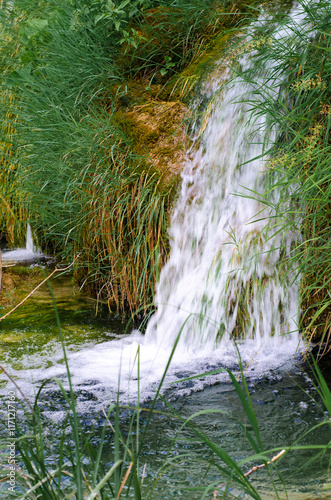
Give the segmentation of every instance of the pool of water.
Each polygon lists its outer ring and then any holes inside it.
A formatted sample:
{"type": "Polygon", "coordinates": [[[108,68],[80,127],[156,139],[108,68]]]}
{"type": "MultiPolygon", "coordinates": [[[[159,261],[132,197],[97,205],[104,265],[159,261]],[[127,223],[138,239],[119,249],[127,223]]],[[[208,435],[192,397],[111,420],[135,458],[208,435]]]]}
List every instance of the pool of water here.
{"type": "MultiPolygon", "coordinates": [[[[235,460],[242,460],[254,454],[246,434],[253,431],[238,394],[230,380],[227,372],[199,379],[199,386],[191,379],[178,384],[178,380],[191,375],[186,365],[182,371],[177,367],[172,378],[155,407],[155,414],[149,423],[140,458],[145,494],[152,494],[151,498],[182,498],[186,500],[222,498],[249,498],[230,482],[228,492],[223,497],[224,481],[219,466],[224,465],[200,433],[228,453],[235,460]],[[198,415],[192,421],[195,431],[182,422],[194,414],[198,415]]],[[[330,426],[320,424],[328,418],[317,393],[312,375],[298,357],[295,362],[289,361],[276,369],[266,370],[264,375],[247,372],[247,382],[264,449],[269,451],[265,454],[271,459],[277,452],[271,450],[300,445],[326,445],[331,439],[330,426]]],[[[42,382],[44,374],[60,373],[64,384],[66,377],[62,362],[64,358],[54,311],[54,305],[46,284],[14,313],[1,323],[0,363],[33,404],[33,395],[42,382]]],[[[111,314],[106,310],[95,317],[95,302],[83,296],[65,275],[51,281],[70,364],[83,349],[90,355],[103,353],[103,346],[123,338],[127,323],[119,316],[111,314]]],[[[316,461],[310,462],[318,450],[291,450],[273,467],[273,476],[280,498],[300,499],[329,498],[328,482],[329,454],[323,453],[316,461]]],[[[89,377],[90,382],[76,386],[77,408],[81,424],[92,445],[97,447],[105,424],[104,413],[113,402],[106,377],[102,386],[98,373],[99,392],[93,392],[93,372],[89,377]]],[[[50,382],[41,393],[38,403],[44,424],[45,439],[49,445],[49,464],[57,461],[59,440],[66,418],[66,404],[55,382],[50,382]]],[[[250,475],[252,483],[263,499],[277,498],[268,471],[260,469],[250,475]]],[[[23,427],[28,424],[30,410],[16,386],[2,373],[2,395],[13,389],[19,402],[17,418],[21,419],[23,427]]],[[[113,433],[110,426],[106,433],[102,461],[106,469],[114,463],[114,444],[113,433]]],[[[124,437],[128,435],[132,410],[123,407],[131,403],[130,394],[126,392],[120,411],[120,426],[124,437]]],[[[141,406],[139,414],[141,433],[148,418],[152,397],[147,395],[141,406]]],[[[24,280],[18,292],[18,300],[31,290],[38,278],[24,280]]],[[[260,458],[241,466],[245,472],[262,462],[260,458]]],[[[0,483],[0,494],[6,499],[5,483],[0,483]]],[[[5,438],[7,430],[3,421],[1,436],[5,438]]],[[[241,379],[238,370],[234,367],[236,378],[241,379]]],[[[115,363],[113,359],[106,359],[109,366],[115,363]]]]}

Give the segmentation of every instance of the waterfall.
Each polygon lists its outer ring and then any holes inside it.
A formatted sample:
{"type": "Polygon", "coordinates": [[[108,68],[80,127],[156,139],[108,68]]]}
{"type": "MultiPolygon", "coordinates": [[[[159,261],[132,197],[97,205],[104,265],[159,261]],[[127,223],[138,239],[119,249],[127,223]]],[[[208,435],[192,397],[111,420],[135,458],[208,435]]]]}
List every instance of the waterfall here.
{"type": "MultiPolygon", "coordinates": [[[[265,115],[253,120],[248,101],[254,88],[240,76],[233,76],[221,60],[214,68],[201,90],[195,106],[209,98],[210,104],[199,126],[182,173],[182,186],[170,221],[169,234],[171,250],[169,260],[162,269],[155,299],[157,310],[148,323],[145,335],[135,331],[127,338],[109,342],[73,355],[71,361],[76,368],[72,379],[87,382],[87,365],[94,381],[103,379],[108,388],[113,387],[120,371],[120,386],[124,394],[137,395],[137,352],[139,347],[139,390],[141,399],[153,393],[153,384],[160,380],[174,345],[178,341],[167,376],[167,382],[176,382],[181,376],[226,367],[233,369],[238,365],[237,344],[247,373],[257,377],[280,367],[293,359],[300,345],[300,336],[298,330],[298,284],[291,269],[291,251],[300,235],[293,233],[282,234],[277,232],[277,221],[271,208],[263,203],[266,186],[266,172],[268,159],[263,156],[265,140],[270,143],[276,139],[278,131],[274,130],[265,138],[265,115]]],[[[239,58],[242,71],[249,70],[257,80],[256,85],[264,78],[256,68],[254,47],[239,58]]],[[[225,379],[223,373],[190,382],[191,388],[177,389],[177,394],[203,388],[206,384],[225,379]]],[[[294,37],[294,31],[289,27],[275,29],[274,37],[294,37]]],[[[279,82],[273,82],[273,97],[277,99],[283,77],[279,74],[279,82]]],[[[296,9],[293,13],[294,20],[299,23],[303,14],[296,9]]],[[[243,40],[248,46],[253,38],[248,35],[243,40]]],[[[260,26],[269,21],[261,15],[260,26]]]]}
{"type": "Polygon", "coordinates": [[[26,246],[25,248],[27,252],[33,253],[37,253],[38,251],[33,242],[33,240],[31,228],[30,224],[28,222],[27,227],[26,242],[26,246]]]}
{"type": "MultiPolygon", "coordinates": [[[[298,313],[298,287],[288,266],[291,250],[299,235],[292,233],[284,235],[277,232],[277,220],[271,225],[272,211],[263,204],[266,179],[265,171],[267,158],[263,158],[264,129],[266,117],[260,116],[258,120],[252,121],[248,101],[253,88],[240,77],[231,78],[228,71],[220,75],[220,69],[216,67],[214,75],[203,90],[203,97],[213,95],[212,105],[208,110],[209,115],[202,134],[198,134],[191,149],[190,157],[183,171],[181,193],[174,209],[169,231],[171,247],[170,258],[162,270],[156,296],[157,311],[148,324],[146,336],[148,342],[154,342],[158,345],[171,346],[180,332],[180,344],[191,349],[214,349],[221,340],[224,345],[233,335],[255,340],[257,348],[269,341],[275,346],[286,341],[300,338],[297,331],[298,313]]],[[[238,59],[243,72],[249,70],[256,74],[256,59],[247,54],[238,59]]],[[[273,89],[276,98],[282,78],[273,89]]],[[[273,142],[277,136],[275,130],[268,140],[273,142]]],[[[264,76],[260,74],[261,82],[264,76]]]]}
{"type": "Polygon", "coordinates": [[[43,255],[41,251],[34,245],[32,233],[30,224],[27,222],[26,239],[26,243],[25,248],[20,248],[13,250],[3,252],[3,261],[16,262],[31,261],[37,257],[41,257],[43,255]]]}
{"type": "MultiPolygon", "coordinates": [[[[182,174],[182,187],[172,215],[169,231],[171,250],[169,260],[162,269],[155,299],[157,310],[148,323],[146,335],[134,330],[131,335],[68,351],[69,364],[73,383],[82,393],[86,390],[98,395],[95,400],[114,399],[119,391],[119,399],[131,402],[139,394],[140,401],[154,395],[155,387],[162,378],[174,345],[179,340],[167,373],[166,382],[173,383],[186,376],[226,367],[234,369],[238,366],[237,345],[247,374],[259,377],[291,362],[299,347],[300,337],[298,330],[298,284],[291,269],[291,250],[300,236],[294,233],[280,234],[277,230],[277,219],[271,208],[263,203],[266,186],[266,171],[269,159],[264,156],[263,143],[276,140],[277,131],[273,130],[266,138],[264,134],[266,116],[253,120],[248,102],[254,86],[224,68],[224,64],[221,60],[214,68],[201,90],[196,106],[209,98],[210,102],[207,112],[199,125],[182,174]]],[[[26,369],[16,373],[21,380],[38,382],[55,376],[67,382],[61,347],[50,346],[50,355],[26,361],[26,369]],[[49,366],[49,356],[53,358],[53,366],[49,366]],[[40,368],[31,370],[35,364],[40,368]]],[[[256,54],[253,47],[238,59],[243,71],[250,70],[257,84],[262,84],[264,76],[260,74],[256,66],[256,54]]],[[[190,381],[188,386],[177,390],[177,394],[185,394],[228,376],[223,372],[190,381]]],[[[274,28],[273,37],[283,38],[295,36],[295,28],[305,14],[297,7],[292,12],[294,27],[274,28]]],[[[273,81],[272,94],[276,100],[281,87],[282,75],[273,81]]],[[[242,41],[250,42],[252,36],[248,35],[242,41]]],[[[269,21],[261,16],[260,25],[269,21]]]]}

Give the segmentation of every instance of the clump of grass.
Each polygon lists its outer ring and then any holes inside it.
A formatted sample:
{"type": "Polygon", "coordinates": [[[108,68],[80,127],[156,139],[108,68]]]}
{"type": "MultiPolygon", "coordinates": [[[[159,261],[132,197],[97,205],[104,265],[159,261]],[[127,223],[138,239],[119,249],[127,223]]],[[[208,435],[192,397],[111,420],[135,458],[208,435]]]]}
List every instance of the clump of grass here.
{"type": "Polygon", "coordinates": [[[250,5],[255,2],[248,0],[243,2],[232,0],[185,0],[176,0],[170,3],[161,0],[147,3],[140,13],[129,25],[133,33],[133,38],[129,38],[127,42],[123,42],[123,51],[120,57],[120,63],[125,71],[129,72],[130,77],[148,77],[150,81],[157,80],[165,81],[174,74],[179,72],[204,53],[208,46],[215,38],[219,34],[233,27],[246,16],[250,5]]]}
{"type": "MultiPolygon", "coordinates": [[[[13,245],[23,243],[25,236],[26,208],[24,204],[25,197],[17,181],[15,174],[15,149],[16,122],[15,107],[17,103],[17,96],[15,91],[11,88],[2,88],[0,94],[0,178],[0,230],[6,233],[8,237],[8,242],[13,245]]],[[[14,21],[11,17],[5,18],[4,12],[0,9],[0,21],[1,25],[0,42],[1,59],[0,57],[0,69],[1,73],[4,79],[8,74],[17,64],[17,45],[15,41],[15,32],[14,21]]]]}
{"type": "Polygon", "coordinates": [[[121,311],[132,310],[150,301],[159,269],[166,252],[165,221],[172,189],[162,188],[162,173],[151,167],[130,146],[130,141],[112,118],[116,101],[115,89],[123,79],[111,56],[110,48],[103,41],[108,38],[109,31],[107,23],[101,24],[92,30],[88,20],[88,14],[79,9],[79,23],[74,22],[76,13],[74,3],[49,2],[46,11],[40,11],[38,19],[33,9],[21,13],[18,48],[21,63],[7,75],[6,85],[14,87],[18,98],[14,100],[12,113],[16,123],[15,142],[15,166],[11,173],[15,183],[25,195],[23,208],[27,210],[41,245],[50,248],[69,260],[76,251],[81,253],[81,269],[76,272],[80,283],[121,311]]]}

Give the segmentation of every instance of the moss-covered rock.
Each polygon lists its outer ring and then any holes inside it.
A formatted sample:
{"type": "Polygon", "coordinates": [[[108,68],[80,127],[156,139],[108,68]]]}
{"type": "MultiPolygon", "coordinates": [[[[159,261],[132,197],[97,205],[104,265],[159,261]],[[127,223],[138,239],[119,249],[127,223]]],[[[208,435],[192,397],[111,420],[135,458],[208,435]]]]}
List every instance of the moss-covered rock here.
{"type": "MultiPolygon", "coordinates": [[[[185,160],[186,142],[186,121],[189,115],[188,111],[185,105],[179,101],[168,101],[150,99],[140,104],[132,104],[126,108],[122,106],[115,112],[114,117],[115,122],[125,134],[127,138],[131,141],[133,147],[137,154],[145,159],[146,163],[158,169],[163,178],[163,182],[166,186],[169,183],[171,176],[175,176],[180,173],[185,160]]],[[[133,103],[139,102],[139,88],[135,84],[133,103]]]]}

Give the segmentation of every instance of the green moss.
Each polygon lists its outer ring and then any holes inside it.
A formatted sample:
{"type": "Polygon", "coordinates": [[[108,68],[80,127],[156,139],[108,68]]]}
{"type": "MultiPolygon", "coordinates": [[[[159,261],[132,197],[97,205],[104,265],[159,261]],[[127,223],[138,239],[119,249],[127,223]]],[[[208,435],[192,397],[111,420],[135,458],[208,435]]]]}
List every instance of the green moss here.
{"type": "Polygon", "coordinates": [[[24,278],[29,277],[44,276],[42,269],[38,267],[32,267],[34,268],[29,267],[19,266],[13,266],[9,268],[5,268],[5,273],[10,275],[13,277],[20,277],[24,278]]]}

